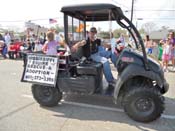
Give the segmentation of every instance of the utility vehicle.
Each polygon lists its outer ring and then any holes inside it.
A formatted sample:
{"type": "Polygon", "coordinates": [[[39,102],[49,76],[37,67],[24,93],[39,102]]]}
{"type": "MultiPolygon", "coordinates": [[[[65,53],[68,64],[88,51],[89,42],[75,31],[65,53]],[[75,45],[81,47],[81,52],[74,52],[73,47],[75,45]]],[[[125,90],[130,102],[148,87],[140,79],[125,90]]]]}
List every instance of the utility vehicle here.
{"type": "MultiPolygon", "coordinates": [[[[115,64],[116,70],[118,72],[117,81],[114,89],[110,97],[113,97],[115,103],[117,103],[121,105],[128,116],[137,121],[142,122],[149,122],[154,120],[160,117],[164,110],[164,99],[163,94],[168,91],[169,86],[165,79],[163,70],[160,64],[154,59],[147,56],[144,45],[143,41],[137,29],[132,23],[123,13],[120,7],[112,4],[84,4],[82,5],[76,5],[66,6],[62,7],[61,11],[64,15],[64,36],[66,42],[70,47],[78,41],[86,39],[88,22],[114,21],[123,28],[127,30],[130,34],[134,40],[135,48],[126,47],[121,51],[115,64]],[[84,25],[77,35],[75,24],[84,25]]],[[[61,99],[63,93],[76,93],[94,95],[103,95],[103,83],[102,85],[103,73],[102,64],[82,58],[83,54],[81,47],[77,53],[73,53],[69,56],[57,56],[59,57],[51,56],[47,56],[39,54],[28,54],[27,58],[28,58],[26,66],[25,65],[22,81],[33,82],[32,89],[33,96],[38,103],[43,106],[50,106],[48,107],[56,106],[61,99]],[[58,66],[53,68],[55,71],[49,74],[54,74],[54,78],[45,78],[50,72],[40,73],[40,77],[36,77],[26,76],[25,74],[28,67],[35,67],[27,65],[33,62],[30,61],[34,60],[33,64],[36,64],[35,60],[49,60],[42,63],[47,65],[49,61],[58,64],[58,66]],[[35,56],[39,56],[43,58],[34,58],[35,56]],[[51,80],[51,83],[47,83],[47,81],[51,80]],[[41,78],[43,74],[44,78],[41,78]],[[50,60],[53,58],[55,60],[50,60]],[[30,80],[27,78],[31,78],[30,80]]],[[[41,67],[37,70],[43,71],[46,67],[41,67]]],[[[34,70],[33,73],[37,73],[34,70]]]]}

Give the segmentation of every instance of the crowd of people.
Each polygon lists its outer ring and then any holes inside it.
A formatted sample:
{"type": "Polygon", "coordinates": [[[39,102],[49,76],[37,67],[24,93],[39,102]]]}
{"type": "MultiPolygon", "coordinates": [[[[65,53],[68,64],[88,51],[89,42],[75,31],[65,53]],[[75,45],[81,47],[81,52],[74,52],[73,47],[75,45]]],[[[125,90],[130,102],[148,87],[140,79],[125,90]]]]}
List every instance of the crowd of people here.
{"type": "MultiPolygon", "coordinates": [[[[34,34],[30,36],[27,36],[24,40],[20,42],[16,42],[16,40],[13,35],[8,32],[7,31],[4,35],[0,34],[0,52],[5,59],[12,56],[11,51],[11,49],[14,54],[15,47],[19,49],[16,49],[16,58],[18,54],[17,51],[34,52],[40,52],[45,53],[49,55],[53,55],[57,53],[57,51],[55,50],[58,46],[62,46],[63,47],[70,53],[70,49],[69,48],[65,42],[63,36],[59,34],[59,32],[55,30],[56,31],[51,30],[53,31],[49,31],[46,33],[41,33],[40,35],[36,35],[34,34]],[[19,44],[14,44],[17,43],[19,44]]],[[[175,71],[175,39],[174,32],[170,31],[167,37],[159,41],[159,43],[153,42],[153,40],[150,40],[149,35],[146,35],[144,41],[146,52],[148,54],[150,54],[157,58],[158,60],[162,61],[162,65],[165,72],[169,71],[168,65],[171,61],[172,67],[171,71],[175,71]]],[[[115,47],[116,43],[122,45],[126,44],[124,36],[121,34],[120,38],[116,39],[113,34],[112,32],[110,35],[111,36],[110,45],[111,50],[110,52],[102,53],[102,56],[104,56],[107,58],[112,57],[112,62],[115,63],[116,59],[112,54],[111,56],[111,52],[116,55],[117,52],[115,47]]],[[[109,47],[109,45],[103,44],[104,45],[98,47],[100,51],[107,51],[104,49],[109,47]]],[[[87,40],[90,36],[91,32],[90,31],[87,35],[87,40]]],[[[95,28],[91,28],[95,30],[97,29],[95,28]]],[[[121,47],[119,48],[123,47],[125,46],[119,46],[121,47]]],[[[113,78],[112,75],[111,78],[113,78]]],[[[130,38],[129,41],[130,43],[130,38]]]]}
{"type": "MultiPolygon", "coordinates": [[[[64,35],[59,34],[59,32],[54,30],[50,30],[46,33],[42,33],[39,35],[31,34],[33,35],[27,35],[24,40],[19,40],[19,37],[18,39],[13,37],[11,37],[10,33],[6,32],[4,35],[0,34],[0,53],[4,59],[9,58],[13,58],[20,57],[21,54],[19,53],[37,52],[49,54],[50,53],[47,53],[48,48],[49,48],[52,46],[54,46],[54,44],[49,45],[51,44],[49,43],[55,43],[56,46],[55,49],[60,46],[61,47],[65,47],[67,51],[68,49],[68,48],[65,43],[63,36],[64,35]]],[[[56,50],[55,51],[56,53],[56,50]]]]}
{"type": "MultiPolygon", "coordinates": [[[[64,48],[66,53],[70,54],[71,51],[76,52],[80,46],[81,48],[82,46],[84,56],[93,60],[94,61],[99,62],[103,64],[103,69],[104,75],[107,81],[109,86],[108,87],[107,92],[111,92],[114,88],[116,81],[116,80],[113,76],[108,59],[112,59],[111,60],[114,65],[115,66],[119,53],[128,45],[123,34],[121,34],[119,38],[115,39],[113,33],[110,34],[110,41],[106,43],[97,38],[97,31],[95,27],[92,27],[88,33],[85,40],[80,41],[76,43],[72,46],[70,51],[69,47],[65,41],[63,36],[59,34],[59,32],[51,30],[50,30],[45,34],[40,33],[40,37],[33,34],[32,36],[27,36],[25,40],[21,43],[20,49],[21,51],[30,52],[38,52],[43,53],[47,55],[62,55],[62,53],[58,54],[58,47],[60,47],[64,48]]],[[[162,64],[164,71],[168,72],[168,66],[170,59],[172,63],[172,70],[175,71],[175,41],[174,32],[170,32],[167,37],[166,39],[160,40],[159,44],[157,44],[151,40],[150,41],[149,35],[146,35],[144,42],[146,53],[154,56],[158,59],[162,61],[162,64]]],[[[11,47],[14,45],[13,41],[8,33],[5,33],[5,34],[4,38],[0,33],[0,45],[2,54],[4,58],[5,58],[12,55],[7,52],[10,52],[11,47]]],[[[24,54],[24,65],[26,61],[24,54]]]]}
{"type": "Polygon", "coordinates": [[[167,37],[159,41],[159,43],[153,42],[153,41],[149,39],[149,35],[146,35],[145,42],[145,46],[147,54],[150,54],[157,58],[158,60],[162,62],[163,69],[165,72],[169,72],[168,64],[171,63],[172,65],[172,69],[169,70],[174,71],[175,71],[175,39],[174,32],[171,31],[167,36],[167,37]]]}

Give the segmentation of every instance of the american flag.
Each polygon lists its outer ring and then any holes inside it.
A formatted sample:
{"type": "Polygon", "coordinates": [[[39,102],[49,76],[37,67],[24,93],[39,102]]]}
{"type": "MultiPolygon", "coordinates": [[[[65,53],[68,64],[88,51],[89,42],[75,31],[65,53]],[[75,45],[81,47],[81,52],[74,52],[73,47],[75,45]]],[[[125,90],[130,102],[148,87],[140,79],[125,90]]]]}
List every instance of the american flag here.
{"type": "Polygon", "coordinates": [[[57,20],[50,18],[49,20],[49,24],[57,23],[57,20]]]}

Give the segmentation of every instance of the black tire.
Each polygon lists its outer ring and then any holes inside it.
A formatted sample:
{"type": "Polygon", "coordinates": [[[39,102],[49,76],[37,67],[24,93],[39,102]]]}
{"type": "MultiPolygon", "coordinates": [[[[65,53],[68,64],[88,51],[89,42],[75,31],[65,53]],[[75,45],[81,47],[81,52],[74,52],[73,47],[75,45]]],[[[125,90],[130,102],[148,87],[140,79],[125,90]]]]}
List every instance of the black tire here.
{"type": "Polygon", "coordinates": [[[132,88],[132,90],[128,91],[129,92],[125,95],[123,103],[124,109],[128,116],[132,118],[133,120],[141,122],[150,122],[154,120],[155,120],[160,117],[164,110],[164,101],[163,97],[160,93],[158,89],[154,88],[150,88],[146,86],[145,85],[142,89],[142,87],[138,88],[139,87],[132,88]]]}
{"type": "Polygon", "coordinates": [[[58,103],[62,98],[62,94],[59,90],[58,88],[51,87],[45,86],[34,84],[32,86],[32,91],[34,99],[42,106],[52,107],[58,105],[58,103]]]}

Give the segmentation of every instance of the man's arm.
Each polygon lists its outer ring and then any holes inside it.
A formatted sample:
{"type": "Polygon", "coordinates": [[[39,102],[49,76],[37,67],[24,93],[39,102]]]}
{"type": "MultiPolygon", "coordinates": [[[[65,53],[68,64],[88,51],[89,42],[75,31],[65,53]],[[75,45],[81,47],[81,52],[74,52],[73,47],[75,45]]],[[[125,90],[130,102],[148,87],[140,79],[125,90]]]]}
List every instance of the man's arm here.
{"type": "Polygon", "coordinates": [[[82,41],[76,43],[76,44],[72,46],[72,50],[75,51],[77,51],[79,47],[81,47],[85,45],[86,44],[86,40],[82,40],[82,41]]]}

